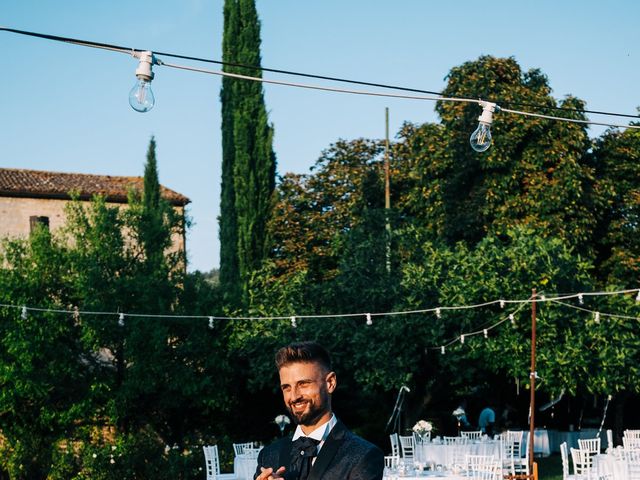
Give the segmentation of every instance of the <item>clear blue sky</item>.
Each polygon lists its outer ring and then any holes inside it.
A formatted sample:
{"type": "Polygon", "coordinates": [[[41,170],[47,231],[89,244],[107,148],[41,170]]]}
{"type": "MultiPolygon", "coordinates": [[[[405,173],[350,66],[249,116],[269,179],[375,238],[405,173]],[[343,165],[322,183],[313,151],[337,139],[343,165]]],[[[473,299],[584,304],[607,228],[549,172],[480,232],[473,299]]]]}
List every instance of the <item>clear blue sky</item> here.
{"type": "MultiPolygon", "coordinates": [[[[589,109],[635,114],[640,101],[640,2],[633,0],[594,1],[590,0],[487,1],[371,0],[257,0],[262,26],[262,66],[440,91],[451,68],[484,54],[515,57],[523,69],[540,68],[549,78],[556,99],[572,94],[585,100],[589,109]]],[[[0,32],[2,59],[0,79],[0,166],[5,167],[117,175],[141,175],[150,136],[155,134],[161,183],[191,198],[189,210],[195,223],[188,236],[190,270],[208,270],[220,263],[217,218],[219,211],[221,154],[220,131],[219,77],[155,66],[156,107],[147,114],[136,113],[128,106],[128,93],[135,81],[136,60],[126,55],[0,32]]],[[[0,26],[132,47],[221,60],[222,0],[2,0],[0,26]]],[[[342,95],[266,85],[266,102],[274,127],[278,172],[307,173],[322,151],[339,138],[384,137],[384,108],[389,106],[392,136],[403,122],[437,121],[432,103],[342,95]]],[[[283,78],[265,73],[265,78],[283,78]]]]}

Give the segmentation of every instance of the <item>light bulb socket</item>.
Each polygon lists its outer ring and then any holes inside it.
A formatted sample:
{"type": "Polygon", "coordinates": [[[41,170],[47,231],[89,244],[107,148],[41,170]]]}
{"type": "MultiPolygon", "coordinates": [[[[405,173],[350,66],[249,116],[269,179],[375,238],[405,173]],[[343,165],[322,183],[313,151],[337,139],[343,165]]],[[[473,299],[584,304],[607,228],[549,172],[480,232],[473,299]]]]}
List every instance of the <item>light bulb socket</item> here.
{"type": "Polygon", "coordinates": [[[483,101],[479,101],[479,105],[483,108],[482,114],[478,117],[478,121],[486,125],[492,125],[492,120],[493,112],[497,109],[496,103],[489,102],[483,101]]]}
{"type": "Polygon", "coordinates": [[[139,63],[137,68],[135,74],[138,79],[150,82],[153,80],[154,76],[152,69],[152,65],[156,63],[152,52],[148,51],[144,51],[140,52],[135,52],[134,57],[139,59],[139,63]]]}

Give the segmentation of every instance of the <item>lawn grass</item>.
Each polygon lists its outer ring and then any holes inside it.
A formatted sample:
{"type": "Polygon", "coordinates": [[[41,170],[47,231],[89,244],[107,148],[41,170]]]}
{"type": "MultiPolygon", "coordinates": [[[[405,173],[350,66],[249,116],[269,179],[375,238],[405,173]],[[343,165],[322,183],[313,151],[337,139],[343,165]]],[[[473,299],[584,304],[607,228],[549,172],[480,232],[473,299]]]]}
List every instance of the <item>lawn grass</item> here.
{"type": "Polygon", "coordinates": [[[560,454],[554,454],[548,457],[535,458],[538,465],[538,476],[539,480],[562,480],[562,466],[560,454]]]}

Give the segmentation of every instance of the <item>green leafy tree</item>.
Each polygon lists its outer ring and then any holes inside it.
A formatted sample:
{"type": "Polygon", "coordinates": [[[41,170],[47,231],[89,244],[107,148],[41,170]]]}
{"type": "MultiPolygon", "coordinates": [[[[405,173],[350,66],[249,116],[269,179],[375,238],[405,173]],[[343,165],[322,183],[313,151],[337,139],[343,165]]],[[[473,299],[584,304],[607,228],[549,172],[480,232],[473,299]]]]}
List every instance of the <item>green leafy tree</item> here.
{"type": "MultiPolygon", "coordinates": [[[[76,318],[29,309],[23,316],[21,310],[2,308],[0,312],[0,471],[5,470],[12,479],[44,479],[64,433],[91,415],[89,396],[91,376],[86,365],[87,357],[81,346],[81,328],[76,318]]],[[[65,287],[73,276],[69,261],[67,246],[42,227],[32,234],[29,239],[6,241],[3,245],[0,261],[0,303],[41,308],[67,308],[72,301],[69,290],[65,287]]]]}
{"type": "MultiPolygon", "coordinates": [[[[271,213],[275,183],[276,161],[272,146],[273,128],[269,126],[262,86],[259,82],[244,81],[225,77],[221,89],[223,153],[220,228],[221,250],[220,281],[231,304],[237,303],[241,296],[247,296],[247,285],[253,271],[259,269],[268,252],[270,246],[266,228],[271,213]]],[[[260,64],[260,26],[254,0],[226,0],[224,6],[225,30],[223,40],[224,71],[261,77],[260,64]]]]}
{"type": "MultiPolygon", "coordinates": [[[[473,244],[489,232],[503,233],[510,225],[523,224],[536,229],[541,234],[563,238],[582,251],[592,246],[596,217],[593,190],[594,172],[586,154],[590,145],[584,125],[531,118],[505,113],[495,113],[492,128],[495,140],[491,149],[480,155],[469,147],[468,137],[476,127],[480,108],[474,104],[441,102],[436,106],[448,139],[446,143],[449,154],[435,160],[443,165],[434,170],[436,186],[442,197],[444,220],[435,223],[444,224],[443,233],[449,242],[464,240],[473,244]]],[[[537,68],[523,73],[514,58],[503,59],[485,56],[452,69],[448,76],[448,82],[443,94],[465,97],[477,97],[496,102],[503,107],[516,108],[531,103],[573,109],[563,113],[583,120],[583,102],[571,96],[558,103],[552,96],[547,79],[537,68]]]]}

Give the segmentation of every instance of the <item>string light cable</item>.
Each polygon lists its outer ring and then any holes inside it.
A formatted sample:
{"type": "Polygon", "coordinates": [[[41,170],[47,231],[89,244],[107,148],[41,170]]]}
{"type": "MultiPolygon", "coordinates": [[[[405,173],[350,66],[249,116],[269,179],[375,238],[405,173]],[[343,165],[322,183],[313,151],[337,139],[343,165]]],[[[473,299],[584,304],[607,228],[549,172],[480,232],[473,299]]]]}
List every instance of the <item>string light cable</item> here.
{"type": "MultiPolygon", "coordinates": [[[[310,78],[375,87],[442,96],[441,92],[373,82],[350,79],[332,76],[265,67],[257,65],[249,65],[178,54],[167,52],[154,52],[158,55],[206,63],[210,63],[230,67],[249,69],[273,73],[310,78]]],[[[136,50],[132,48],[97,42],[15,29],[1,26],[0,30],[18,34],[83,46],[109,50],[127,54],[136,50]]],[[[510,105],[548,110],[553,110],[611,116],[640,119],[640,115],[634,115],[595,110],[583,109],[518,102],[505,102],[505,105],[510,105]]]]}
{"type": "MultiPolygon", "coordinates": [[[[4,27],[0,27],[3,31],[50,40],[130,54],[140,59],[140,65],[135,77],[147,81],[141,86],[134,86],[130,94],[131,107],[140,112],[145,112],[153,108],[154,98],[149,86],[153,75],[150,69],[141,77],[139,72],[143,63],[162,65],[170,67],[272,84],[352,94],[435,101],[454,101],[476,103],[483,107],[483,114],[479,118],[480,124],[478,128],[482,130],[483,120],[486,116],[487,105],[491,105],[491,111],[501,111],[509,113],[558,121],[623,128],[640,129],[640,125],[626,125],[575,119],[502,108],[495,103],[453,96],[446,97],[437,92],[349,79],[255,66],[251,66],[165,52],[155,52],[140,50],[109,44],[39,33],[4,27]],[[230,72],[201,69],[166,63],[159,59],[155,55],[159,55],[201,62],[214,63],[222,65],[297,76],[392,89],[435,95],[429,96],[392,95],[383,93],[325,87],[314,85],[266,80],[260,77],[235,74],[230,72]],[[149,56],[151,61],[143,60],[149,56]]],[[[634,118],[640,117],[612,112],[573,109],[564,107],[518,103],[512,102],[513,105],[529,106],[546,110],[550,109],[634,118]]],[[[485,151],[490,144],[490,133],[488,140],[484,134],[481,139],[487,140],[488,145],[481,144],[478,149],[474,139],[475,131],[470,140],[472,147],[478,151],[485,151]]],[[[487,131],[490,123],[484,122],[484,126],[487,131]]]]}
{"type": "MultiPolygon", "coordinates": [[[[548,297],[539,293],[534,297],[530,297],[526,299],[500,299],[474,304],[451,306],[441,306],[423,309],[383,312],[340,313],[332,314],[317,314],[293,315],[298,319],[356,318],[362,318],[422,314],[446,311],[460,311],[483,308],[495,305],[505,306],[509,304],[523,306],[536,302],[559,302],[581,296],[590,296],[597,297],[601,296],[622,295],[631,293],[640,295],[640,289],[625,289],[627,290],[574,293],[548,297]]],[[[60,314],[98,316],[118,316],[122,314],[130,318],[169,319],[189,319],[242,320],[256,321],[265,320],[289,320],[292,315],[268,316],[222,316],[200,315],[161,314],[139,313],[130,313],[115,311],[97,311],[81,310],[77,308],[65,309],[45,308],[13,304],[6,304],[0,303],[0,308],[18,309],[25,313],[29,311],[60,314]]],[[[627,317],[635,319],[637,317],[627,317]]]]}
{"type": "Polygon", "coordinates": [[[574,305],[564,302],[556,300],[551,300],[552,303],[560,305],[580,311],[589,313],[595,317],[599,318],[600,317],[614,318],[630,320],[640,320],[640,316],[633,316],[618,314],[607,313],[598,311],[591,310],[586,308],[574,305]]]}

